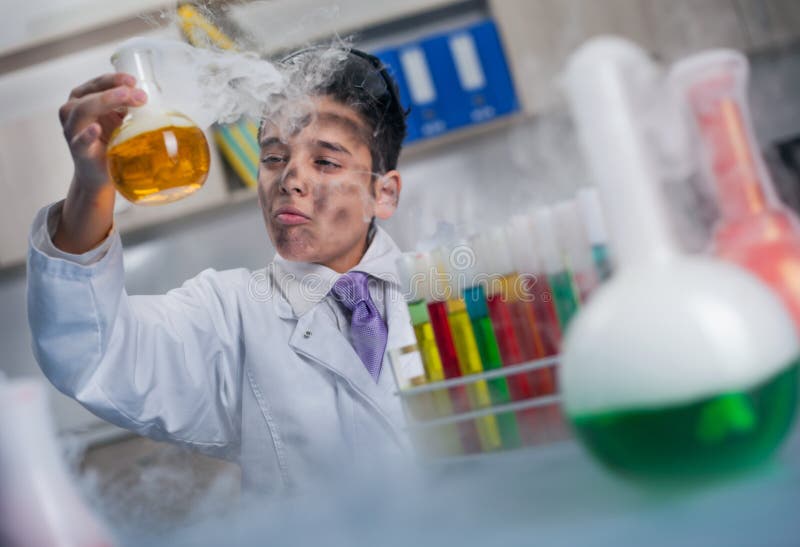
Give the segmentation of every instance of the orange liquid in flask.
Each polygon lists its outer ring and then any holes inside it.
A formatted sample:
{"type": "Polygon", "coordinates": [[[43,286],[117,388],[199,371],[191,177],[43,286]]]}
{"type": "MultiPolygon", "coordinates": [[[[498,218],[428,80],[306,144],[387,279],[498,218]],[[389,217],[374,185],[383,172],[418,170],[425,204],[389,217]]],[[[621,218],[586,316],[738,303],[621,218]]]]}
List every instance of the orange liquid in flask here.
{"type": "MultiPolygon", "coordinates": [[[[109,170],[118,191],[129,201],[139,204],[161,204],[181,199],[201,188],[207,177],[210,163],[209,147],[202,130],[193,125],[169,125],[152,130],[141,132],[116,144],[114,137],[108,153],[109,170]]],[[[119,135],[124,135],[124,125],[119,135]]]]}

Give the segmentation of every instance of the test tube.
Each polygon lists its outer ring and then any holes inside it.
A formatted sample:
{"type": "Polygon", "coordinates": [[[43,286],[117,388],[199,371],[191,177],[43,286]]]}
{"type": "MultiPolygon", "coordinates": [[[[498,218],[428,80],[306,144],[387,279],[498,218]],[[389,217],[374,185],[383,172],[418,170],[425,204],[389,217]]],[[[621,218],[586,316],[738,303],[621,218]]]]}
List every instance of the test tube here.
{"type": "Polygon", "coordinates": [[[538,247],[552,292],[553,299],[558,317],[560,327],[563,332],[579,308],[579,294],[572,273],[563,262],[557,243],[552,211],[546,207],[542,207],[535,210],[534,215],[534,224],[536,231],[538,247]]]}
{"type": "MultiPolygon", "coordinates": [[[[450,333],[456,353],[461,376],[483,373],[483,366],[475,337],[465,303],[453,281],[450,261],[451,255],[446,248],[441,247],[432,252],[433,263],[442,274],[442,288],[446,297],[445,306],[450,333]]],[[[475,419],[482,448],[485,451],[497,450],[503,446],[496,418],[491,415],[475,419]]],[[[487,383],[482,381],[467,385],[467,394],[472,408],[477,409],[490,407],[492,403],[487,383]]]]}
{"type": "MultiPolygon", "coordinates": [[[[526,297],[526,303],[536,318],[543,343],[543,354],[539,357],[552,357],[557,355],[560,332],[557,316],[546,275],[542,273],[542,264],[535,247],[536,236],[531,217],[518,215],[511,218],[506,228],[510,251],[514,267],[523,281],[523,287],[526,297]]],[[[534,391],[537,396],[554,395],[557,391],[555,365],[532,372],[534,391]]],[[[541,410],[546,417],[548,433],[552,437],[562,437],[565,429],[563,418],[557,403],[541,410]]]]}
{"type": "Polygon", "coordinates": [[[515,215],[509,222],[507,229],[508,239],[514,267],[523,280],[523,291],[533,308],[542,343],[544,356],[556,355],[560,344],[561,332],[557,313],[548,278],[545,272],[542,260],[537,250],[537,237],[532,217],[525,215],[515,215]]]}
{"type": "MultiPolygon", "coordinates": [[[[449,322],[447,304],[447,286],[442,283],[442,269],[437,267],[430,253],[420,253],[420,267],[424,270],[429,288],[427,295],[427,307],[432,328],[441,360],[443,372],[446,379],[458,378],[462,375],[459,360],[449,322]]],[[[459,422],[459,431],[462,447],[466,453],[474,453],[481,452],[482,446],[475,422],[471,421],[459,422]]],[[[455,411],[459,414],[470,411],[470,403],[466,387],[458,386],[450,390],[451,397],[455,411]]]]}
{"type": "MultiPolygon", "coordinates": [[[[441,357],[439,353],[431,324],[426,301],[430,298],[430,287],[421,257],[418,253],[404,253],[397,260],[397,267],[403,293],[406,298],[410,317],[428,383],[446,380],[441,357]]],[[[458,429],[454,424],[448,424],[436,429],[438,438],[435,443],[435,449],[446,455],[458,454],[463,452],[458,429]]],[[[431,391],[433,419],[452,415],[454,406],[447,389],[431,391]]]]}
{"type": "MultiPolygon", "coordinates": [[[[519,326],[514,324],[518,318],[509,304],[507,296],[509,292],[513,290],[515,279],[510,272],[502,271],[504,265],[497,265],[487,233],[478,233],[471,238],[470,243],[481,260],[482,273],[486,278],[486,302],[503,363],[507,366],[525,362],[527,357],[532,358],[529,346],[524,347],[519,337],[519,326]]],[[[512,395],[517,399],[527,391],[519,386],[511,385],[512,395]]]]}
{"type": "Polygon", "coordinates": [[[568,269],[572,272],[581,302],[587,302],[591,294],[600,282],[594,264],[591,247],[585,235],[585,229],[576,200],[567,200],[559,203],[555,206],[553,212],[557,233],[557,238],[563,259],[568,269]]]}
{"type": "MultiPolygon", "coordinates": [[[[485,371],[500,369],[502,365],[501,355],[488,312],[484,288],[485,280],[478,265],[479,258],[466,240],[461,240],[450,250],[449,273],[454,280],[464,301],[481,361],[485,371]],[[464,260],[455,265],[453,258],[459,250],[463,253],[464,260]]],[[[514,413],[508,412],[495,415],[504,449],[511,449],[519,447],[521,442],[518,425],[514,413]]],[[[492,405],[508,404],[512,401],[507,381],[504,377],[487,380],[492,405]]]]}
{"type": "MultiPolygon", "coordinates": [[[[512,366],[543,357],[543,346],[533,310],[528,304],[522,291],[523,281],[514,269],[502,227],[497,227],[473,237],[472,241],[488,279],[488,288],[486,297],[487,307],[505,366],[512,366]]],[[[545,423],[541,410],[533,408],[518,412],[523,444],[527,445],[539,443],[546,438],[545,423]]],[[[533,379],[527,374],[512,374],[507,377],[512,399],[518,401],[533,399],[536,393],[533,379]]]]}
{"type": "Polygon", "coordinates": [[[601,283],[611,277],[612,267],[608,247],[608,238],[606,225],[597,189],[593,187],[581,189],[577,194],[577,198],[581,214],[586,230],[586,236],[592,249],[592,257],[601,283]]]}

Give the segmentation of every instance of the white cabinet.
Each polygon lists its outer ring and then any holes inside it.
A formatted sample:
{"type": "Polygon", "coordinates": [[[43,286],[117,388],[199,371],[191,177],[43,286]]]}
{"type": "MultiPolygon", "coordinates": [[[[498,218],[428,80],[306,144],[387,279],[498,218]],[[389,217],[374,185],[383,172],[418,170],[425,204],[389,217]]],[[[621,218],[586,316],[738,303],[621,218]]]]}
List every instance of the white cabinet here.
{"type": "Polygon", "coordinates": [[[349,33],[427,11],[456,4],[458,0],[338,0],[334,2],[320,2],[316,0],[275,0],[268,2],[254,2],[232,3],[226,10],[231,19],[257,43],[263,52],[273,52],[306,45],[316,40],[327,39],[335,35],[346,37],[349,33]]]}
{"type": "Polygon", "coordinates": [[[649,50],[666,63],[700,50],[723,47],[745,51],[784,44],[800,39],[800,0],[489,0],[490,9],[500,28],[520,98],[526,111],[532,113],[549,109],[561,101],[558,78],[568,55],[589,38],[601,34],[614,34],[629,38],[649,50]]]}
{"type": "Polygon", "coordinates": [[[748,37],[737,4],[737,0],[642,0],[646,10],[647,24],[651,36],[650,45],[653,51],[666,61],[671,62],[699,50],[724,47],[745,50],[749,47],[748,37]]]}
{"type": "Polygon", "coordinates": [[[800,40],[800,0],[737,0],[749,39],[751,48],[756,50],[782,46],[800,40]]]}
{"type": "Polygon", "coordinates": [[[3,197],[0,207],[2,234],[0,238],[0,265],[6,266],[23,261],[27,250],[27,235],[33,216],[39,207],[65,196],[73,170],[70,154],[61,133],[61,128],[55,111],[34,114],[3,123],[0,129],[0,173],[2,177],[3,197]]]}
{"type": "Polygon", "coordinates": [[[649,39],[646,28],[644,4],[639,0],[490,0],[490,9],[500,29],[506,51],[513,73],[518,94],[526,111],[532,113],[548,109],[562,100],[557,79],[568,55],[590,37],[602,34],[614,34],[624,36],[647,46],[649,39]]]}
{"type": "Polygon", "coordinates": [[[94,29],[145,13],[165,8],[171,8],[175,3],[165,0],[4,0],[2,4],[3,8],[3,15],[0,19],[0,55],[94,29]]]}

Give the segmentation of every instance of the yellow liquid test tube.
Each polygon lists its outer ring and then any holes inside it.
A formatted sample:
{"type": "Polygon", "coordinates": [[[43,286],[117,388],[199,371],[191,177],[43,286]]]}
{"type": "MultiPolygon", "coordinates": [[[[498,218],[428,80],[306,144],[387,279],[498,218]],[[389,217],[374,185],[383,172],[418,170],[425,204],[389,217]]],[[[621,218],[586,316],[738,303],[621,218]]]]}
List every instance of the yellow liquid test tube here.
{"type": "MultiPolygon", "coordinates": [[[[464,300],[460,298],[447,300],[448,318],[453,339],[463,375],[478,374],[483,372],[483,367],[471,323],[464,300]]],[[[476,424],[482,449],[488,451],[498,450],[503,446],[497,422],[495,416],[486,416],[476,419],[476,424]]],[[[475,409],[491,407],[491,399],[487,383],[483,380],[467,386],[467,391],[471,406],[475,409]]]]}

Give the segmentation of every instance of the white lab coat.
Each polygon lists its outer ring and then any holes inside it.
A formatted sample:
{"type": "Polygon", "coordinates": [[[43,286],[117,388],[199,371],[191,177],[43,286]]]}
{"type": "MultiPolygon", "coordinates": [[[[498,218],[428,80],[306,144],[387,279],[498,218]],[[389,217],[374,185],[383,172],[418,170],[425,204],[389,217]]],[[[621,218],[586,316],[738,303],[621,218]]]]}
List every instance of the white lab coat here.
{"type": "MultiPolygon", "coordinates": [[[[179,288],[158,296],[130,296],[125,292],[121,240],[113,233],[104,256],[89,266],[49,255],[39,248],[49,209],[43,208],[33,224],[28,262],[28,311],[35,356],[45,374],[60,391],[76,399],[101,418],[151,438],[179,443],[200,451],[240,462],[245,491],[276,492],[307,487],[341,473],[344,465],[384,465],[392,456],[410,457],[410,445],[392,371],[386,356],[378,384],[374,382],[350,343],[317,303],[297,314],[276,280],[276,270],[270,267],[254,272],[243,269],[224,271],[205,270],[179,288]]],[[[396,282],[386,282],[385,312],[388,328],[387,350],[415,343],[407,308],[396,282]]],[[[391,276],[399,249],[379,227],[368,251],[371,268],[391,276]]],[[[419,360],[407,360],[400,375],[409,378],[423,373],[419,360]]]]}

